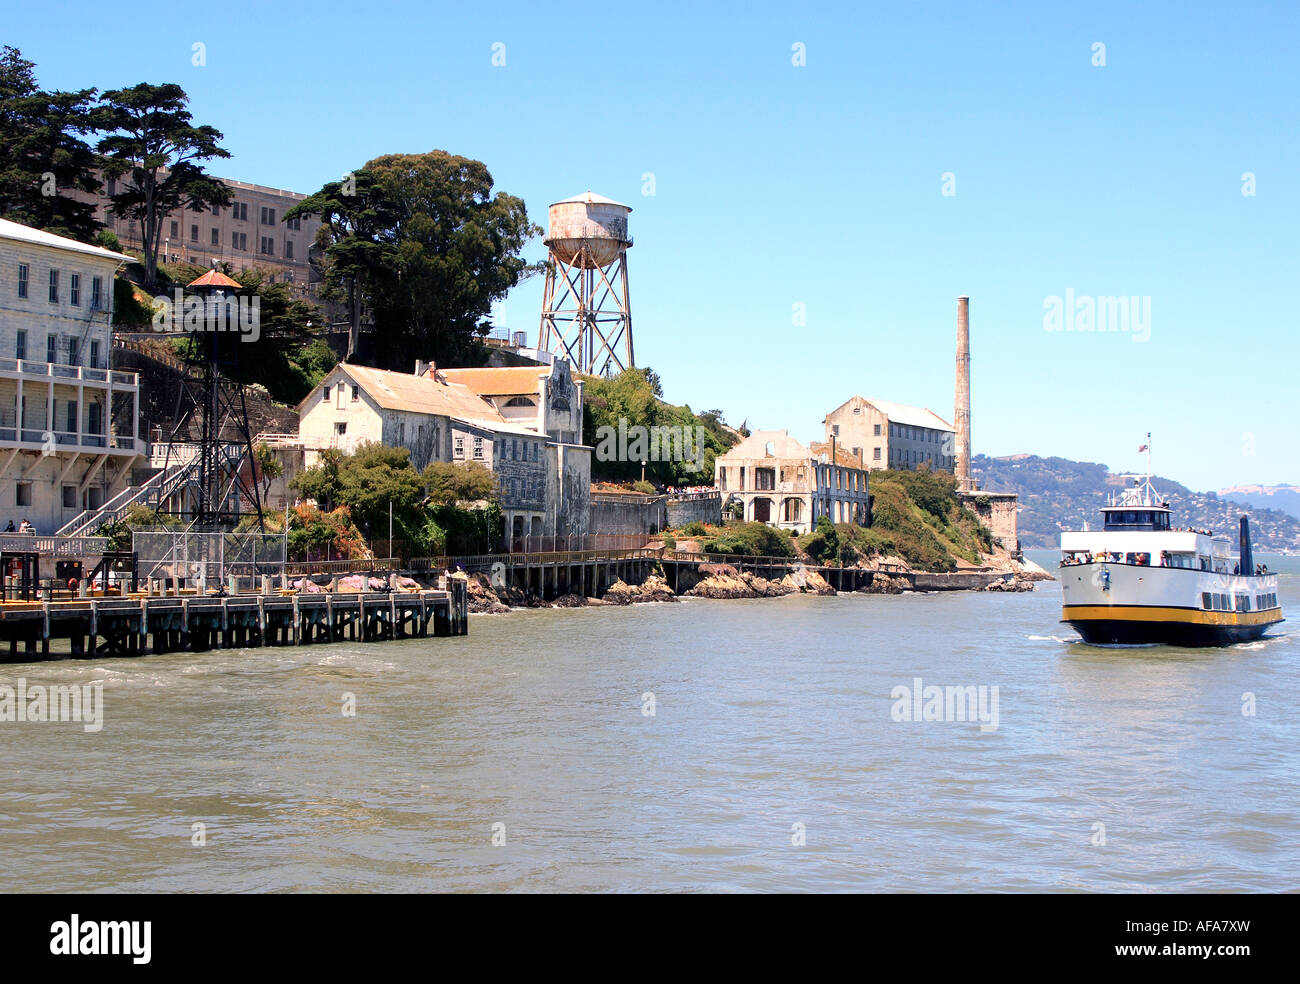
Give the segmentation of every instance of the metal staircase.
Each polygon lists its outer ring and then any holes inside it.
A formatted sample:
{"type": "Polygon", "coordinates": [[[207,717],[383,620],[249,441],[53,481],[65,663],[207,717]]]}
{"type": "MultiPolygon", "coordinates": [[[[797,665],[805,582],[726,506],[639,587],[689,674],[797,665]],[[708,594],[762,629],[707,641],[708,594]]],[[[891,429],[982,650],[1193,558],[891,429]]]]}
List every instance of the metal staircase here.
{"type": "Polygon", "coordinates": [[[185,484],[195,469],[196,459],[175,464],[159,471],[139,486],[130,486],[97,509],[84,511],[57,531],[56,536],[63,537],[90,535],[103,524],[119,522],[133,505],[140,504],[155,508],[168,499],[185,484]]]}

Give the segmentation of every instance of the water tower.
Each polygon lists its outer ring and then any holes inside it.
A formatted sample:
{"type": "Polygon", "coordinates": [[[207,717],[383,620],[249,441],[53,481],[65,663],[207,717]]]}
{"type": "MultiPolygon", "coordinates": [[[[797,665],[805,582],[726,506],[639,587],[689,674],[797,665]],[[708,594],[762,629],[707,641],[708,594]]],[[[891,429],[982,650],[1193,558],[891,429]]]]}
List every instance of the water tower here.
{"type": "Polygon", "coordinates": [[[539,348],[568,359],[576,371],[591,375],[609,375],[634,366],[626,252],[633,242],[627,231],[630,207],[589,191],[549,206],[549,233],[544,241],[549,249],[539,336],[539,348]]]}

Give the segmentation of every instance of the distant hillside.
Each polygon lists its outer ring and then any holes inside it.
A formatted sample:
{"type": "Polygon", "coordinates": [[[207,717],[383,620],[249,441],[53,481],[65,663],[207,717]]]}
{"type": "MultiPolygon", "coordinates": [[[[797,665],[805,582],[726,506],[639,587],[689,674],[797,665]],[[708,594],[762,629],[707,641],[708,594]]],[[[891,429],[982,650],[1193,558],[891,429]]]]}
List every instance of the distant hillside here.
{"type": "Polygon", "coordinates": [[[1300,486],[1288,485],[1266,486],[1246,485],[1220,490],[1219,497],[1245,503],[1256,507],[1281,511],[1300,519],[1300,486]]]}
{"type": "MultiPolygon", "coordinates": [[[[1108,494],[1131,484],[1131,476],[1111,474],[1105,464],[1078,462],[1062,458],[1019,455],[997,458],[977,455],[972,458],[972,472],[986,490],[1018,492],[1020,499],[1019,528],[1022,547],[1057,547],[1062,529],[1082,529],[1085,522],[1095,529],[1101,520],[1099,511],[1108,494]]],[[[1169,478],[1153,477],[1153,484],[1169,502],[1174,514],[1174,525],[1209,529],[1235,536],[1239,515],[1250,515],[1255,544],[1263,550],[1300,550],[1300,519],[1279,510],[1222,498],[1217,493],[1196,493],[1169,478]]]]}

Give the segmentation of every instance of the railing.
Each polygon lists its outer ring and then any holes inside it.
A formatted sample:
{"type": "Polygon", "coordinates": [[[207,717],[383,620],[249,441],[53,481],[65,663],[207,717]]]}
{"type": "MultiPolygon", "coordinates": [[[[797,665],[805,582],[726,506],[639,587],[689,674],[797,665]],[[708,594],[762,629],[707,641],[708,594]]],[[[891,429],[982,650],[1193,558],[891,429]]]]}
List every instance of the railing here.
{"type": "Polygon", "coordinates": [[[721,491],[717,488],[703,491],[681,492],[667,492],[668,500],[670,503],[690,501],[721,497],[721,491]]]}
{"type": "Polygon", "coordinates": [[[576,534],[568,536],[551,536],[531,535],[508,538],[506,545],[508,553],[525,554],[539,552],[568,552],[590,550],[621,550],[646,548],[652,538],[644,534],[576,534]]]}
{"type": "Polygon", "coordinates": [[[108,538],[95,536],[84,536],[40,535],[29,533],[2,533],[0,537],[0,549],[9,552],[34,552],[48,556],[77,556],[103,553],[107,547],[108,538]]]}
{"type": "Polygon", "coordinates": [[[381,570],[390,571],[397,570],[399,566],[397,558],[387,557],[368,559],[347,559],[324,561],[292,561],[285,563],[284,569],[286,576],[302,576],[332,574],[362,573],[381,570]]]}
{"type": "Polygon", "coordinates": [[[72,384],[76,383],[107,384],[111,378],[112,384],[130,387],[138,387],[138,374],[111,370],[104,368],[77,366],[24,359],[14,359],[2,358],[0,362],[0,372],[18,373],[26,380],[36,377],[49,378],[57,384],[72,384]]]}
{"type": "Polygon", "coordinates": [[[418,571],[463,570],[467,572],[490,571],[497,563],[507,567],[555,564],[574,564],[592,562],[610,562],[641,559],[656,559],[660,557],[660,550],[643,549],[566,551],[524,554],[498,554],[447,556],[412,558],[409,562],[409,569],[418,571]]]}

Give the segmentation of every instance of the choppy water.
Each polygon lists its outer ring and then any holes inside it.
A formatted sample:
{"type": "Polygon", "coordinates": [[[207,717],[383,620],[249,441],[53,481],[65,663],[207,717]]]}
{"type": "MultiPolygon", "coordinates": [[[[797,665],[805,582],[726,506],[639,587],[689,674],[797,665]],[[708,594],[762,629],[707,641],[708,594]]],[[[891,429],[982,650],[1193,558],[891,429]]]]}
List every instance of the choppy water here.
{"type": "Polygon", "coordinates": [[[965,594],[726,601],[475,617],[466,639],[2,666],[0,683],[105,682],[104,730],[86,734],[78,724],[0,723],[0,889],[126,891],[581,890],[1293,890],[1300,886],[1300,723],[1300,563],[1272,558],[1291,619],[1266,640],[1221,650],[1109,650],[1085,646],[1060,624],[1057,585],[1018,595],[965,594]],[[999,728],[986,734],[971,722],[896,722],[890,690],[917,677],[926,684],[999,686],[999,728]],[[206,824],[206,846],[191,844],[195,822],[206,824]],[[345,693],[356,695],[356,717],[341,713],[345,693]],[[1247,693],[1255,695],[1256,715],[1241,713],[1247,693]],[[494,824],[504,824],[504,845],[493,846],[494,824]],[[642,713],[645,694],[654,694],[654,716],[642,713]]]}

